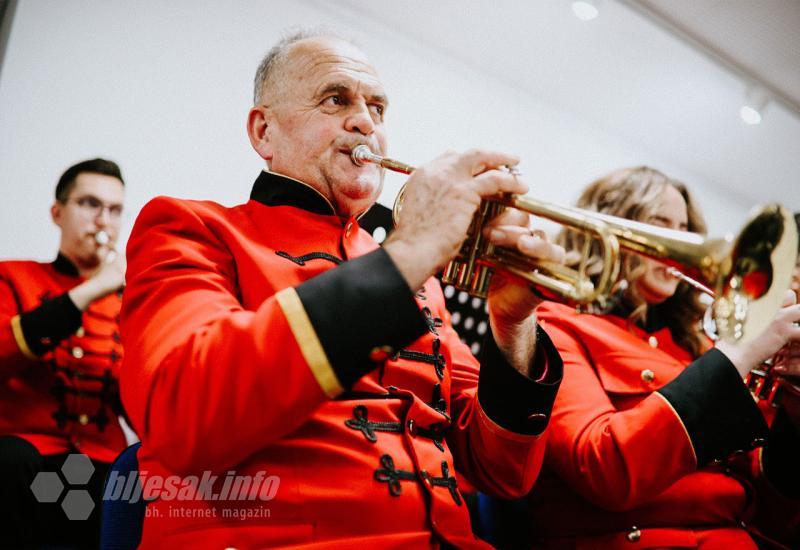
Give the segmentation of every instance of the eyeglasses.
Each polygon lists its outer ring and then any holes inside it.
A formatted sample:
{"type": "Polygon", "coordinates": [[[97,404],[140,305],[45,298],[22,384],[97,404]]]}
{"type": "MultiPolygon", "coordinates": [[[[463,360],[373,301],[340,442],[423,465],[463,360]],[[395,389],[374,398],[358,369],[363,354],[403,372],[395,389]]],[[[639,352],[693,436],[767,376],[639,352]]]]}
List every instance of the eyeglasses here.
{"type": "Polygon", "coordinates": [[[124,207],[120,204],[106,204],[96,197],[89,195],[81,197],[68,199],[64,203],[73,202],[88,215],[94,218],[100,216],[107,208],[110,219],[117,220],[121,218],[124,207]]]}

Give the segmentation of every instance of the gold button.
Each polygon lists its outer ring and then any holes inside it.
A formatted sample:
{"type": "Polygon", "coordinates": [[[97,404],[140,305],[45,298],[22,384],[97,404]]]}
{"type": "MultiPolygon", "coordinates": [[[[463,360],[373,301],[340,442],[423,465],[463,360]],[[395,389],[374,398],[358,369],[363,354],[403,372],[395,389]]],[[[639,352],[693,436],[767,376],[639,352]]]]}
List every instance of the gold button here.
{"type": "Polygon", "coordinates": [[[81,414],[78,420],[79,422],[82,426],[86,426],[89,422],[89,418],[87,414],[81,414]]]}
{"type": "Polygon", "coordinates": [[[77,359],[81,359],[84,355],[84,350],[83,352],[82,348],[76,346],[76,347],[72,348],[71,353],[73,357],[77,359]]]}
{"type": "Polygon", "coordinates": [[[375,346],[370,352],[369,356],[371,361],[376,362],[381,362],[387,360],[390,356],[394,354],[394,349],[389,346],[375,346]]]}
{"type": "Polygon", "coordinates": [[[78,328],[75,334],[78,337],[83,337],[85,334],[84,328],[82,326],[78,328]]]}
{"type": "Polygon", "coordinates": [[[631,542],[636,542],[640,540],[641,536],[641,530],[634,526],[631,530],[627,535],[627,540],[631,542]]]}
{"type": "Polygon", "coordinates": [[[545,414],[539,413],[535,413],[528,415],[527,419],[532,422],[535,421],[539,421],[546,420],[547,416],[545,414]]]}
{"type": "Polygon", "coordinates": [[[655,374],[652,370],[648,369],[645,369],[641,371],[641,379],[646,382],[652,382],[655,378],[655,374]]]}
{"type": "Polygon", "coordinates": [[[416,435],[417,432],[415,422],[413,419],[409,419],[407,423],[409,433],[412,435],[416,435]]]}
{"type": "Polygon", "coordinates": [[[650,336],[648,339],[648,341],[649,345],[653,348],[657,348],[658,346],[658,339],[654,336],[650,336]]]}

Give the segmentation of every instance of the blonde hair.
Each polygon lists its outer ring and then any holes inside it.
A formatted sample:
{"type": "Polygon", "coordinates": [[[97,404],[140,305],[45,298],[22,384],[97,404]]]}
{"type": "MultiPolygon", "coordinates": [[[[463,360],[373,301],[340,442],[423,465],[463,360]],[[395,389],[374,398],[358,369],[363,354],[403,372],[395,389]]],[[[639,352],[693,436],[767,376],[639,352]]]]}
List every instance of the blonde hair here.
{"type": "MultiPolygon", "coordinates": [[[[706,230],[706,223],[698,205],[684,184],[646,166],[639,166],[617,170],[593,182],[583,191],[576,204],[580,208],[614,216],[647,223],[656,212],[659,200],[668,185],[677,190],[685,200],[687,206],[689,231],[704,234],[706,230]]],[[[705,308],[699,301],[700,293],[682,281],[674,294],[659,306],[675,341],[695,357],[699,356],[708,345],[700,325],[705,308]]],[[[618,282],[627,281],[627,286],[618,284],[622,298],[631,309],[628,319],[633,323],[646,321],[648,312],[648,305],[638,290],[636,283],[645,271],[641,257],[634,254],[623,253],[618,282]]],[[[569,258],[574,258],[582,251],[587,237],[584,233],[566,229],[560,232],[555,241],[566,249],[569,258]]],[[[589,275],[595,276],[599,273],[602,261],[599,247],[595,241],[590,247],[590,254],[587,266],[589,275]]]]}

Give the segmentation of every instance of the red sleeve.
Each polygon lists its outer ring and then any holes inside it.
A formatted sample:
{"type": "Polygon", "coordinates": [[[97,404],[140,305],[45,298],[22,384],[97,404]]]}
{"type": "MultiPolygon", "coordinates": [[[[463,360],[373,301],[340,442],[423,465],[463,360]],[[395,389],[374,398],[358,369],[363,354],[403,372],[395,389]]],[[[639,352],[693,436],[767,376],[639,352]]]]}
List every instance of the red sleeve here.
{"type": "Polygon", "coordinates": [[[22,333],[17,301],[10,283],[0,274],[0,383],[17,374],[22,367],[38,362],[38,359],[29,348],[22,333]]]}
{"type": "Polygon", "coordinates": [[[322,403],[340,394],[354,381],[377,365],[367,360],[370,341],[382,341],[398,349],[419,337],[427,326],[405,282],[381,250],[342,264],[294,288],[289,287],[268,298],[256,310],[244,310],[238,298],[237,273],[233,258],[222,239],[206,225],[211,212],[196,204],[159,197],[147,205],[140,214],[128,244],[127,283],[120,322],[126,351],[122,374],[122,396],[127,410],[150,451],[166,466],[178,473],[201,469],[219,470],[242,461],[248,456],[300,426],[322,403]],[[333,295],[351,297],[348,307],[359,308],[365,324],[372,326],[368,337],[351,330],[352,342],[341,341],[342,320],[318,304],[330,303],[333,295]],[[391,318],[403,327],[373,319],[380,316],[373,303],[376,298],[397,313],[391,318]]]}
{"type": "Polygon", "coordinates": [[[682,477],[696,469],[696,459],[690,438],[681,420],[666,399],[658,393],[653,393],[631,409],[622,411],[615,408],[601,385],[588,351],[583,346],[578,335],[574,333],[555,316],[547,316],[546,329],[555,343],[564,362],[564,378],[554,406],[547,462],[555,471],[586,499],[603,508],[614,510],[629,509],[654,497],[682,477]]]}
{"type": "Polygon", "coordinates": [[[141,435],[161,462],[178,473],[203,468],[215,470],[243,461],[250,453],[296,428],[327,396],[299,347],[277,294],[264,302],[257,311],[245,311],[237,299],[235,269],[230,254],[197,214],[180,202],[156,199],[142,210],[128,244],[127,283],[123,301],[121,325],[126,353],[122,373],[122,399],[141,435]]]}
{"type": "Polygon", "coordinates": [[[79,328],[82,321],[82,313],[73,303],[67,292],[48,299],[36,307],[25,310],[23,304],[27,303],[20,294],[25,290],[29,293],[46,288],[37,277],[43,276],[40,265],[34,262],[4,262],[0,268],[0,379],[6,379],[14,375],[27,365],[39,362],[42,356],[79,328]]]}
{"type": "Polygon", "coordinates": [[[561,377],[561,362],[555,349],[546,337],[538,342],[533,377],[526,377],[517,371],[503,359],[493,343],[491,332],[487,335],[481,359],[480,367],[467,346],[462,343],[446,318],[444,325],[443,341],[450,349],[452,364],[451,410],[453,418],[453,429],[447,438],[459,470],[484,493],[507,499],[520,498],[530,491],[541,469],[547,439],[545,430],[561,377]]]}

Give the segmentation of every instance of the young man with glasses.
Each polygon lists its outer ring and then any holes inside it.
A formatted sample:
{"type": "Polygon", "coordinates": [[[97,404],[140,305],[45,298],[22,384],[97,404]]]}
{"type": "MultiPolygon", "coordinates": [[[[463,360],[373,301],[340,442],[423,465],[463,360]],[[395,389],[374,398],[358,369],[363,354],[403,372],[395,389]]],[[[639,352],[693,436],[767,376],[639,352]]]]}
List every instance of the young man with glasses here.
{"type": "Polygon", "coordinates": [[[120,229],[125,185],[116,162],[95,158],[73,165],[62,175],[56,187],[51,217],[60,230],[59,252],[54,262],[0,261],[0,507],[0,547],[24,547],[50,543],[96,547],[99,528],[99,497],[108,465],[127,444],[117,418],[121,412],[117,380],[122,354],[118,325],[125,268],[124,254],[113,251],[120,229]],[[87,454],[95,468],[87,486],[95,505],[88,520],[76,509],[70,519],[58,502],[42,503],[30,486],[38,472],[57,472],[70,453],[87,454]]]}

